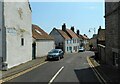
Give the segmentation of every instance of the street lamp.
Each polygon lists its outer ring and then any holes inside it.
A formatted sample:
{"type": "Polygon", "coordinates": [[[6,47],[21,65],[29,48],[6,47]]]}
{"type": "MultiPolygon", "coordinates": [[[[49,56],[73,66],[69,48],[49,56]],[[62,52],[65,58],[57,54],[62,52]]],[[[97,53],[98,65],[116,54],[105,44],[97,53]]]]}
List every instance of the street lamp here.
{"type": "Polygon", "coordinates": [[[94,35],[96,33],[96,29],[94,28],[89,28],[89,32],[91,32],[92,29],[94,31],[94,35]]]}

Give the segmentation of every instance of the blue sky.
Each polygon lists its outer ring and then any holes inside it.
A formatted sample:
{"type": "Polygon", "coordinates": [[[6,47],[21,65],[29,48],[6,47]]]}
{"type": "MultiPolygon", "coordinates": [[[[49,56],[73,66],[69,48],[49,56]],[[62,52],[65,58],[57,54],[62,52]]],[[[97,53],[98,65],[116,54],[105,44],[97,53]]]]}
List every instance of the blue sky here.
{"type": "Polygon", "coordinates": [[[76,27],[75,28],[75,29],[79,29],[81,34],[87,34],[90,38],[94,32],[93,33],[93,28],[96,28],[96,32],[97,34],[97,29],[98,29],[100,25],[104,28],[105,24],[104,17],[105,13],[104,15],[104,3],[102,2],[31,2],[30,5],[31,3],[32,11],[32,20],[33,24],[35,24],[39,26],[43,29],[48,33],[50,33],[50,32],[54,27],[59,28],[61,28],[62,24],[65,23],[66,23],[67,27],[70,28],[72,26],[76,27]],[[88,32],[90,27],[91,31],[91,33],[88,32]]]}

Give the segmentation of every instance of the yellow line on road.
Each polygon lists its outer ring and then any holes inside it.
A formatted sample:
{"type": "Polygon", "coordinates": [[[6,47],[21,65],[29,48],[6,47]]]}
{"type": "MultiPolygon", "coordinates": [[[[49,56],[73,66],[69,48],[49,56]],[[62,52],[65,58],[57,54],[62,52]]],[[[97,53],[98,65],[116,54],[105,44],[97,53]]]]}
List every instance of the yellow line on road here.
{"type": "Polygon", "coordinates": [[[15,78],[28,72],[29,72],[34,69],[42,65],[47,63],[48,62],[43,62],[45,63],[42,63],[33,67],[23,71],[19,73],[9,77],[5,78],[1,80],[0,79],[0,83],[6,82],[15,78]]]}
{"type": "Polygon", "coordinates": [[[97,70],[98,69],[93,68],[95,67],[91,62],[88,56],[87,59],[87,60],[90,66],[94,72],[99,81],[103,84],[103,83],[106,84],[107,84],[107,83],[97,70]],[[103,82],[102,83],[102,81],[103,81],[103,82]]]}

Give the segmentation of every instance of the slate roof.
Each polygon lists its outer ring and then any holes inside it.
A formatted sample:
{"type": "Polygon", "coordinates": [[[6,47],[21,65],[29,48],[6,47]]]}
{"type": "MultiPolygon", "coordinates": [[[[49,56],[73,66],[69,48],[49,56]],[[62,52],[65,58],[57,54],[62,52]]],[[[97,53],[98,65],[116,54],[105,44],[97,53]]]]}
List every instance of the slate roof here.
{"type": "Polygon", "coordinates": [[[32,37],[36,39],[42,39],[49,40],[53,40],[54,38],[49,35],[43,30],[38,26],[33,24],[32,27],[32,37]]]}

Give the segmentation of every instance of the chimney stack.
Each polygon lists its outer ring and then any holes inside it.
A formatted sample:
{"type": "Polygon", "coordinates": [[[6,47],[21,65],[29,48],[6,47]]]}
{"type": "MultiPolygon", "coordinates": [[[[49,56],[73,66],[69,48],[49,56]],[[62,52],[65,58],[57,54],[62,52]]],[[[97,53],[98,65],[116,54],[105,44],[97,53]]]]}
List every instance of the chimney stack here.
{"type": "Polygon", "coordinates": [[[72,26],[71,29],[74,33],[74,26],[72,26]]]}
{"type": "Polygon", "coordinates": [[[100,25],[99,27],[98,32],[98,34],[101,29],[102,29],[100,25]]]}
{"type": "Polygon", "coordinates": [[[80,32],[81,31],[77,30],[77,35],[80,35],[80,32]]]}
{"type": "Polygon", "coordinates": [[[66,31],[66,26],[65,22],[62,26],[62,30],[65,31],[66,31]]]}

